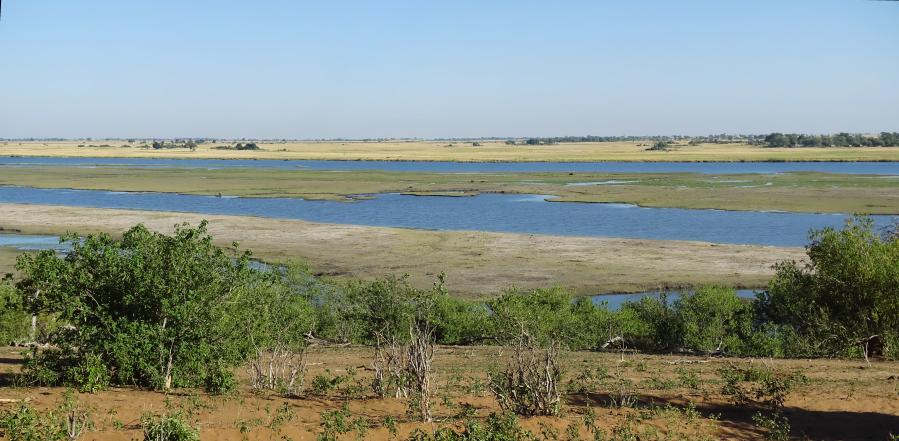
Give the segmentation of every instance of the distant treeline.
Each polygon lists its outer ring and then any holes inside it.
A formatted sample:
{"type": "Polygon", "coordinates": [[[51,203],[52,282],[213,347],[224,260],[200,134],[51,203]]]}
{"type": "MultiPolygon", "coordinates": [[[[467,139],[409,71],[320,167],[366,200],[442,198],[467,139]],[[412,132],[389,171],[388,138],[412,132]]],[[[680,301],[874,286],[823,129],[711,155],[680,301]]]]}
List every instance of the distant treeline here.
{"type": "MultiPolygon", "coordinates": [[[[153,141],[152,146],[153,149],[164,149],[183,148],[187,148],[192,150],[196,149],[199,142],[201,144],[205,141],[199,140],[201,141],[196,142],[192,140],[187,140],[186,142],[180,143],[175,143],[165,144],[165,142],[153,141]]],[[[180,139],[175,141],[181,141],[180,139]]]]}
{"type": "Polygon", "coordinates": [[[873,137],[856,134],[840,133],[836,135],[821,135],[785,134],[774,132],[764,138],[764,142],[770,147],[888,147],[899,146],[899,133],[882,132],[878,137],[873,137]]]}
{"type": "Polygon", "coordinates": [[[238,143],[233,146],[224,146],[212,147],[212,149],[225,150],[261,150],[257,145],[257,143],[249,142],[245,144],[238,143]]]}

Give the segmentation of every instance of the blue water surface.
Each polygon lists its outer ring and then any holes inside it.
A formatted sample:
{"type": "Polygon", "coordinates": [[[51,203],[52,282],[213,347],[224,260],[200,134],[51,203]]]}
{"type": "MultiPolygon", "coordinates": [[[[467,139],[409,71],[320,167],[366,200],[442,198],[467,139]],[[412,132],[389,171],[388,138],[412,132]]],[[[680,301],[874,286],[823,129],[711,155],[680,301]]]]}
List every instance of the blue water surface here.
{"type": "Polygon", "coordinates": [[[369,170],[472,173],[479,172],[547,172],[552,171],[575,172],[695,172],[707,174],[764,173],[799,171],[812,171],[853,174],[899,174],[899,163],[893,162],[676,162],[504,162],[482,163],[437,162],[363,161],[252,160],[119,158],[61,158],[39,157],[0,157],[0,166],[81,166],[85,167],[100,166],[137,166],[161,168],[168,167],[213,168],[276,168],[287,169],[298,168],[340,170],[369,170]]]}
{"type": "MultiPolygon", "coordinates": [[[[441,230],[466,230],[574,236],[680,240],[775,246],[804,246],[809,229],[842,226],[847,215],[745,211],[693,210],[669,208],[646,208],[625,204],[562,203],[546,201],[548,195],[520,195],[484,194],[468,197],[408,196],[397,194],[381,194],[375,199],[352,203],[279,198],[235,198],[172,194],[59,189],[44,189],[5,186],[0,188],[0,202],[126,209],[136,209],[297,219],[314,222],[441,230]]],[[[873,216],[877,225],[887,225],[891,216],[873,216]]]]}

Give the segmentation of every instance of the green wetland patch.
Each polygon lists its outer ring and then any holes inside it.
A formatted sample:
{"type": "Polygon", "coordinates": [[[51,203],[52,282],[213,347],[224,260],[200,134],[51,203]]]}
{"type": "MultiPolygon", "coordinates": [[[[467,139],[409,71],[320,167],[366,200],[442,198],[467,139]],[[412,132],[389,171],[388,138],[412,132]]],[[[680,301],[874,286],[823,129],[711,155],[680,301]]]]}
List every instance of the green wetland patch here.
{"type": "Polygon", "coordinates": [[[42,188],[64,188],[119,191],[141,191],[264,198],[274,197],[357,202],[361,195],[392,193],[428,196],[469,196],[484,193],[533,194],[555,195],[553,202],[626,203],[649,207],[736,210],[763,210],[820,213],[840,213],[899,214],[899,176],[827,173],[821,172],[750,173],[713,175],[697,173],[586,173],[552,172],[496,173],[401,172],[370,170],[320,170],[198,169],[176,168],[167,169],[47,167],[6,168],[0,179],[0,185],[15,185],[42,188]]]}

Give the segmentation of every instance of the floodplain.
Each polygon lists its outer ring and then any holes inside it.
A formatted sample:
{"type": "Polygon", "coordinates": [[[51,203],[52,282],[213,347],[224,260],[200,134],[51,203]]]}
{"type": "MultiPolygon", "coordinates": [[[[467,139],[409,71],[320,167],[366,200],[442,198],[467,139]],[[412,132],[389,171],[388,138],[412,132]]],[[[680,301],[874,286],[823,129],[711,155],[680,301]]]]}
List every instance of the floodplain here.
{"type": "MultiPolygon", "coordinates": [[[[525,289],[563,285],[578,295],[643,292],[662,287],[710,283],[744,289],[763,288],[773,273],[772,265],[782,260],[799,260],[805,256],[803,248],[719,244],[685,241],[558,236],[472,231],[422,231],[407,229],[304,222],[299,220],[238,216],[17,204],[0,204],[0,227],[23,234],[62,235],[69,231],[83,235],[103,232],[120,233],[141,222],[152,231],[167,232],[183,221],[197,226],[203,218],[210,221],[209,230],[218,245],[228,249],[236,240],[242,249],[253,250],[255,259],[270,263],[292,259],[306,259],[317,274],[343,280],[361,279],[366,280],[409,273],[413,286],[426,289],[442,270],[448,273],[447,287],[452,295],[465,298],[494,297],[513,285],[525,289]]],[[[20,250],[0,247],[0,267],[10,271],[20,250]]]]}
{"type": "Polygon", "coordinates": [[[359,200],[358,195],[374,195],[388,193],[457,197],[488,193],[555,195],[554,202],[623,203],[652,207],[754,211],[771,210],[813,213],[842,213],[899,214],[899,175],[875,175],[814,172],[709,174],[695,173],[626,173],[538,172],[511,173],[489,172],[470,173],[363,170],[267,169],[222,168],[215,169],[175,167],[158,168],[104,166],[100,167],[6,167],[0,175],[0,184],[44,188],[173,193],[264,198],[280,197],[351,202],[359,200]]]}

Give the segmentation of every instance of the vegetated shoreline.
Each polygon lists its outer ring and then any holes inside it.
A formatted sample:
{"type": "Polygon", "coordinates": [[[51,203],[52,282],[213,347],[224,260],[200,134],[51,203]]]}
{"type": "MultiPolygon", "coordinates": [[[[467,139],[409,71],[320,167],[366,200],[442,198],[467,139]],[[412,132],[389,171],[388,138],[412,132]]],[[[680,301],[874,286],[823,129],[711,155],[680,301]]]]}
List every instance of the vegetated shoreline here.
{"type": "Polygon", "coordinates": [[[848,174],[806,171],[783,173],[741,173],[716,176],[694,172],[585,172],[549,171],[452,173],[435,171],[397,171],[377,169],[336,170],[332,169],[231,167],[177,167],[105,166],[101,167],[67,166],[48,167],[32,164],[6,168],[0,176],[0,184],[33,188],[141,192],[262,198],[290,198],[308,200],[355,201],[352,195],[405,194],[419,195],[502,194],[553,195],[553,202],[623,203],[649,208],[714,209],[732,211],[780,211],[800,213],[866,213],[874,215],[893,215],[899,212],[899,176],[877,174],[848,174]]]}
{"type": "MultiPolygon", "coordinates": [[[[464,160],[458,159],[436,160],[391,158],[385,159],[369,159],[365,158],[347,159],[321,159],[301,157],[297,158],[246,158],[205,156],[191,157],[159,156],[103,156],[102,158],[119,159],[155,159],[178,160],[222,160],[245,161],[251,160],[337,162],[391,162],[436,163],[440,162],[484,164],[497,163],[592,163],[603,162],[626,163],[763,163],[852,163],[883,162],[888,163],[899,162],[899,158],[892,160],[882,159],[854,160],[837,158],[831,159],[794,160],[790,159],[756,159],[722,160],[684,159],[672,159],[668,160],[656,158],[640,160],[611,159],[597,160],[558,159],[551,160],[531,159],[491,160],[464,160]]],[[[92,155],[42,155],[38,156],[12,154],[0,156],[20,158],[101,158],[92,155]]],[[[118,164],[120,165],[135,166],[134,164],[118,164]]]]}
{"type": "MultiPolygon", "coordinates": [[[[18,234],[60,235],[75,231],[83,235],[102,232],[120,234],[140,222],[152,230],[171,235],[172,225],[187,221],[194,226],[206,218],[216,243],[229,248],[233,241],[240,242],[240,250],[253,250],[255,259],[268,264],[294,258],[308,261],[317,274],[344,280],[373,278],[409,273],[412,284],[425,290],[442,270],[449,274],[447,285],[453,295],[465,298],[476,298],[481,295],[494,296],[513,285],[523,289],[561,285],[571,289],[576,296],[648,292],[658,288],[710,283],[742,289],[763,288],[774,273],[770,266],[778,261],[805,259],[805,250],[801,248],[716,244],[704,242],[563,236],[473,231],[421,231],[398,228],[316,223],[287,219],[140,210],[110,209],[21,204],[0,204],[0,228],[21,230],[18,234]]],[[[0,262],[0,268],[10,269],[10,262],[0,262]]]]}

